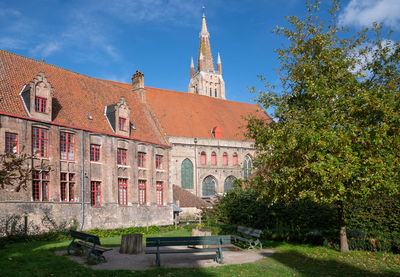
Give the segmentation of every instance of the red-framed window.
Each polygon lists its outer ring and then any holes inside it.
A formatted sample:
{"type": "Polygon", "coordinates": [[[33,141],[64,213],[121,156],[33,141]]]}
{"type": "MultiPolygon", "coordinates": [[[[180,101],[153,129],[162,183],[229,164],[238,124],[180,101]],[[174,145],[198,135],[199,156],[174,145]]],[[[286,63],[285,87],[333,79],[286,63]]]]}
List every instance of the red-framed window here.
{"type": "Polygon", "coordinates": [[[119,130],[126,131],[127,129],[126,118],[120,117],[119,118],[119,130]]]}
{"type": "Polygon", "coordinates": [[[145,168],[146,166],[146,153],[142,152],[138,152],[138,167],[141,168],[145,168]]]}
{"type": "Polygon", "coordinates": [[[118,199],[119,205],[123,206],[127,206],[128,204],[128,188],[127,184],[128,180],[124,178],[118,178],[118,199]]]}
{"type": "Polygon", "coordinates": [[[201,165],[206,165],[206,154],[207,153],[203,152],[201,154],[201,165]]]}
{"type": "Polygon", "coordinates": [[[72,161],[75,160],[75,134],[64,132],[60,132],[60,158],[63,160],[68,160],[72,161]]]}
{"type": "Polygon", "coordinates": [[[46,129],[37,127],[33,127],[32,130],[32,147],[33,155],[37,156],[38,157],[48,157],[49,139],[49,131],[46,129]]]}
{"type": "Polygon", "coordinates": [[[97,206],[97,207],[101,206],[101,182],[97,181],[91,181],[91,205],[93,206],[97,206]]]}
{"type": "Polygon", "coordinates": [[[5,152],[10,153],[18,153],[18,135],[14,133],[5,132],[5,152]]]}
{"type": "Polygon", "coordinates": [[[75,174],[73,173],[64,173],[62,172],[60,177],[61,181],[61,201],[66,202],[74,202],[75,198],[75,174]]]}
{"type": "Polygon", "coordinates": [[[122,148],[118,148],[117,151],[117,164],[120,165],[127,165],[127,150],[122,148]]]}
{"type": "Polygon", "coordinates": [[[139,192],[139,204],[141,205],[145,205],[146,203],[146,180],[140,180],[138,181],[139,185],[138,184],[139,192]]]}
{"type": "Polygon", "coordinates": [[[163,169],[163,156],[161,155],[156,155],[156,169],[163,169]]]}
{"type": "Polygon", "coordinates": [[[157,204],[159,205],[163,205],[164,201],[163,184],[163,182],[159,181],[157,181],[156,184],[157,200],[157,204]]]}
{"type": "Polygon", "coordinates": [[[233,157],[232,161],[233,165],[233,166],[237,166],[238,164],[238,158],[237,154],[234,154],[233,157]]]}
{"type": "Polygon", "coordinates": [[[45,98],[36,96],[35,99],[35,111],[37,112],[46,113],[47,111],[47,99],[45,98]]]}
{"type": "Polygon", "coordinates": [[[217,161],[216,163],[216,154],[214,151],[211,155],[211,163],[212,165],[216,165],[217,161]]]}
{"type": "Polygon", "coordinates": [[[96,162],[100,160],[100,145],[92,144],[90,146],[90,161],[94,161],[96,162]]]}
{"type": "Polygon", "coordinates": [[[49,201],[49,172],[47,171],[32,171],[32,197],[33,201],[49,201]]]}
{"type": "Polygon", "coordinates": [[[226,166],[228,165],[228,156],[225,152],[223,155],[223,165],[226,166]]]}

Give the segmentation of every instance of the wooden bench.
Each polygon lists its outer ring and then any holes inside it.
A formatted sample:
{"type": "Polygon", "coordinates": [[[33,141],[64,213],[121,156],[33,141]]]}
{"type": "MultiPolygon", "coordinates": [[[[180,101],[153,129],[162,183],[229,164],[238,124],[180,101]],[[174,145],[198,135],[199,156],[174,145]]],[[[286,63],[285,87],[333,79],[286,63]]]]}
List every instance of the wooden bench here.
{"type": "Polygon", "coordinates": [[[259,245],[262,250],[262,244],[260,240],[259,239],[262,232],[261,230],[242,226],[238,226],[237,228],[237,232],[241,234],[241,236],[233,235],[232,238],[236,243],[237,240],[244,241],[250,244],[248,249],[252,249],[256,246],[259,245]],[[256,238],[256,240],[253,239],[256,238]]]}
{"type": "Polygon", "coordinates": [[[221,245],[227,244],[231,244],[231,235],[226,235],[224,236],[202,236],[180,237],[150,237],[146,238],[146,248],[151,247],[157,247],[153,250],[146,249],[145,254],[156,254],[156,262],[157,266],[160,266],[160,254],[184,253],[205,252],[216,252],[216,256],[214,260],[220,264],[223,262],[223,256],[222,251],[227,249],[223,249],[221,245]],[[168,246],[185,246],[192,247],[189,249],[170,249],[160,250],[160,247],[166,247],[168,246]],[[218,248],[192,248],[198,245],[216,245],[218,248]]]}
{"type": "Polygon", "coordinates": [[[67,249],[67,252],[70,256],[70,252],[71,248],[75,248],[82,251],[86,249],[88,250],[87,253],[87,257],[88,263],[90,260],[93,254],[96,258],[96,262],[100,262],[101,260],[105,262],[106,260],[104,256],[103,255],[104,252],[112,250],[112,248],[106,248],[101,246],[100,240],[98,236],[93,235],[81,232],[71,230],[69,233],[73,239],[69,245],[67,249]]]}

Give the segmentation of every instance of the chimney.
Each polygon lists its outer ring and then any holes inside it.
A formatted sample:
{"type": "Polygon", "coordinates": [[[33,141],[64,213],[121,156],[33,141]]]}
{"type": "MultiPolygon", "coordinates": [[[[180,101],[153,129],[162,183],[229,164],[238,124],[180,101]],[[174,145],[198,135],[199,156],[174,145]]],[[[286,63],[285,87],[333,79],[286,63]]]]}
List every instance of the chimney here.
{"type": "Polygon", "coordinates": [[[144,86],[144,74],[137,70],[136,70],[135,74],[132,77],[132,91],[138,91],[140,98],[142,102],[146,102],[146,92],[144,86]]]}

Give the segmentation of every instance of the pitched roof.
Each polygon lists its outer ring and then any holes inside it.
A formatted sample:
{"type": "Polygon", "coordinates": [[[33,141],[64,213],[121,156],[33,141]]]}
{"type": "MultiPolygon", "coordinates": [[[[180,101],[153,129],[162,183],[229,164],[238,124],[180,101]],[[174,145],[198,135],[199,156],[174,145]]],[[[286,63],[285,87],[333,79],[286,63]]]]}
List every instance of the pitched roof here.
{"type": "Polygon", "coordinates": [[[168,144],[165,140],[152,119],[151,114],[146,105],[141,103],[139,96],[128,89],[118,86],[112,84],[103,80],[86,76],[45,63],[0,50],[0,113],[13,115],[23,117],[28,117],[19,94],[24,85],[28,83],[41,72],[44,72],[47,79],[53,88],[53,108],[52,123],[69,126],[74,128],[91,130],[102,133],[113,135],[114,134],[104,114],[104,107],[118,102],[121,96],[124,97],[130,109],[130,121],[135,124],[137,130],[131,130],[130,139],[145,141],[158,144],[168,144]],[[92,116],[93,120],[89,120],[88,114],[92,116]]]}
{"type": "MultiPolygon", "coordinates": [[[[148,87],[146,87],[146,97],[148,102],[165,132],[169,136],[195,137],[202,138],[212,138],[212,130],[218,125],[222,132],[222,139],[235,140],[248,140],[244,135],[246,120],[242,117],[252,115],[270,122],[270,117],[258,105],[232,101],[195,94],[148,87]]],[[[108,81],[125,88],[131,88],[130,84],[108,81]]]]}
{"type": "Polygon", "coordinates": [[[179,207],[194,207],[198,208],[207,207],[211,207],[212,205],[206,201],[196,196],[190,192],[176,185],[173,185],[173,199],[176,204],[178,200],[179,202],[179,207]]]}

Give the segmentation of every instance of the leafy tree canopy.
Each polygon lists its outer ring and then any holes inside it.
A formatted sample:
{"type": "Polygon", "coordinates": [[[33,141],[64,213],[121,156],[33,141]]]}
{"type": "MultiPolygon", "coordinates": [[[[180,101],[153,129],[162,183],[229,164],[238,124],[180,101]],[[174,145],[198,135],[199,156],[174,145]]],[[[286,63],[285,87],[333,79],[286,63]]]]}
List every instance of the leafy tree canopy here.
{"type": "MultiPolygon", "coordinates": [[[[376,197],[382,194],[389,195],[398,194],[400,189],[400,94],[399,90],[400,72],[399,68],[400,44],[390,40],[390,32],[387,39],[382,37],[382,25],[374,24],[371,30],[366,29],[350,37],[350,31],[338,26],[336,16],[340,2],[333,0],[329,12],[330,18],[326,22],[319,17],[319,1],[307,1],[307,16],[303,19],[293,16],[288,18],[289,27],[273,30],[276,34],[285,36],[289,42],[287,47],[275,50],[279,56],[282,90],[278,93],[267,82],[264,90],[258,92],[258,101],[264,108],[275,107],[275,122],[268,124],[254,118],[248,120],[248,137],[254,139],[258,154],[255,164],[259,169],[257,176],[252,181],[252,185],[261,196],[273,199],[285,199],[300,198],[307,195],[321,201],[339,203],[339,212],[344,211],[340,207],[351,199],[376,197]]],[[[341,232],[345,225],[341,222],[341,232]]]]}

